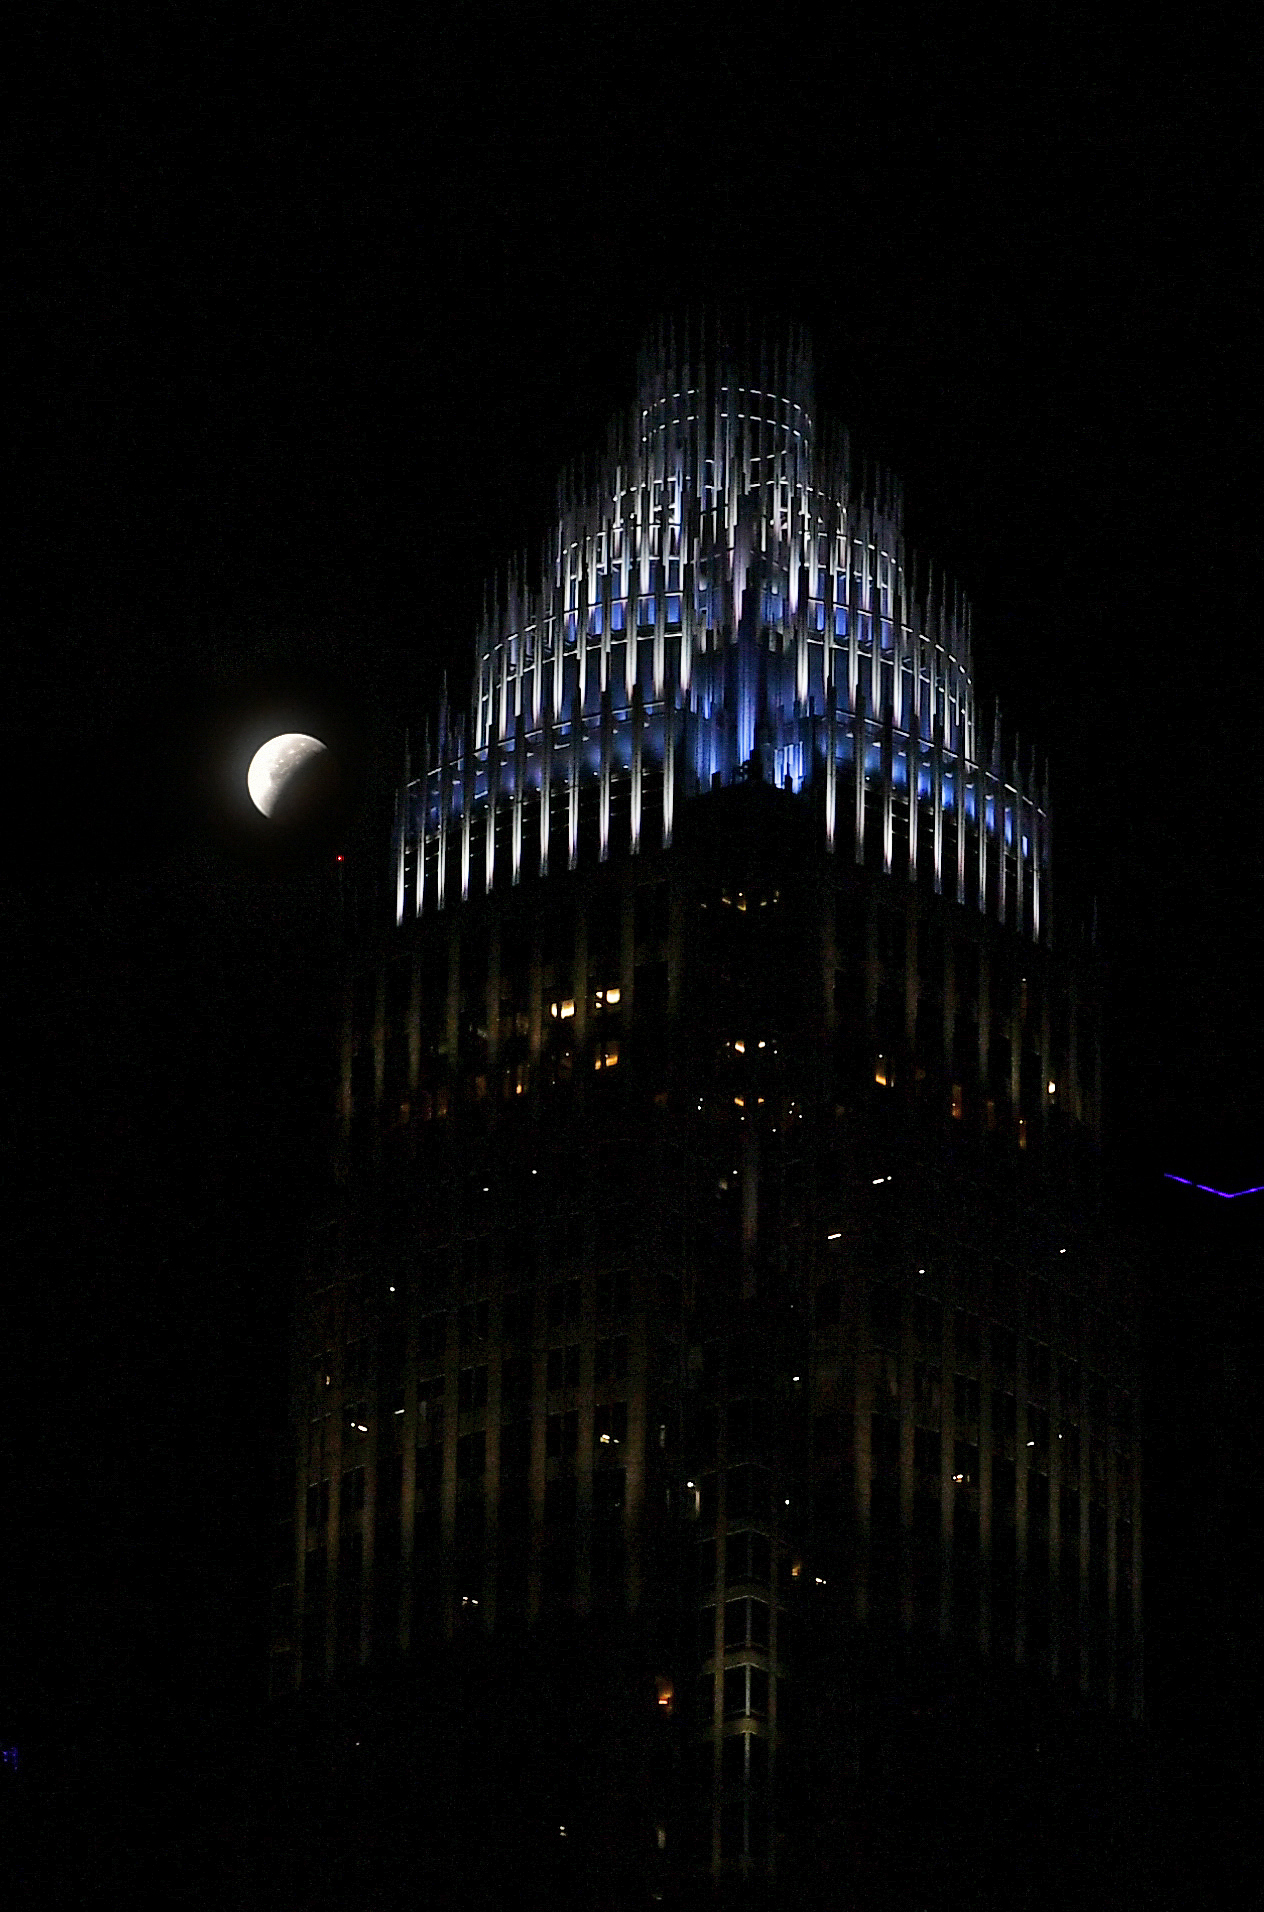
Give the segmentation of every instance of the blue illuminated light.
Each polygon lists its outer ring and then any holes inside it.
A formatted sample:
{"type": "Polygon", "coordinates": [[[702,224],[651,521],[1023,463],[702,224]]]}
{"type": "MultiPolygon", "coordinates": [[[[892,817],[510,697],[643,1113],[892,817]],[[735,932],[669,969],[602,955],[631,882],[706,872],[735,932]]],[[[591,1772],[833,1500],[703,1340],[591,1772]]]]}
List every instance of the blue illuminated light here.
{"type": "Polygon", "coordinates": [[[1217,1196],[1223,1199],[1235,1199],[1240,1196],[1264,1192],[1264,1184],[1231,1191],[1224,1191],[1209,1185],[1196,1183],[1190,1179],[1168,1172],[1164,1172],[1164,1178],[1217,1196]]]}
{"type": "Polygon", "coordinates": [[[540,587],[515,569],[498,589],[477,641],[473,707],[468,720],[442,706],[436,747],[422,775],[409,779],[397,832],[396,916],[447,906],[460,871],[460,900],[469,897],[471,866],[478,865],[478,889],[493,889],[500,842],[513,880],[548,867],[552,822],[567,818],[571,870],[577,866],[578,785],[601,782],[599,847],[604,860],[619,829],[637,854],[651,829],[669,849],[678,806],[746,776],[819,799],[830,851],[853,832],[860,860],[876,808],[885,867],[916,868],[921,822],[934,823],[932,867],[937,888],[955,849],[959,901],[966,901],[966,857],[979,866],[971,900],[1009,920],[1014,852],[1031,861],[1031,888],[1018,870],[1022,934],[1048,939],[1040,891],[1049,851],[1037,792],[1017,769],[1005,783],[996,731],[992,758],[978,756],[967,610],[959,594],[924,595],[904,565],[899,489],[859,472],[840,438],[819,456],[810,431],[810,356],[797,333],[785,347],[771,344],[770,398],[734,376],[725,351],[713,366],[708,399],[668,357],[645,364],[637,407],[614,428],[609,456],[575,495],[568,486],[540,587]],[[629,812],[611,816],[609,776],[632,771],[629,812]],[[508,833],[489,817],[485,837],[474,821],[498,803],[513,813],[508,833]],[[539,792],[540,829],[524,815],[527,794],[539,792]],[[961,813],[974,823],[978,840],[967,848],[961,813]],[[909,839],[909,864],[892,847],[909,839]]]}

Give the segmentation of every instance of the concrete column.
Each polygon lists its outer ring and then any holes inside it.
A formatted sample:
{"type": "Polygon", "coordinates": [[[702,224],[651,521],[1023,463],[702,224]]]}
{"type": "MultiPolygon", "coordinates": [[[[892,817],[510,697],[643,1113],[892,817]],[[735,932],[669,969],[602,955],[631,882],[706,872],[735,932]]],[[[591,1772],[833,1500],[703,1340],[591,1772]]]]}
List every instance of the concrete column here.
{"type": "Polygon", "coordinates": [[[1049,1673],[1052,1681],[1057,1679],[1062,1658],[1061,1519],[1061,1494],[1064,1477],[1065,1432],[1061,1391],[1059,1337],[1053,1336],[1051,1349],[1049,1403],[1050,1444],[1049,1461],[1049,1559],[1048,1574],[1050,1621],[1049,1630],[1049,1673]]]}
{"type": "Polygon", "coordinates": [[[348,972],[343,981],[339,1045],[338,1130],[338,1173],[340,1181],[345,1177],[352,1130],[353,1108],[354,991],[351,977],[348,972]]]}
{"type": "MultiPolygon", "coordinates": [[[[590,1612],[592,1596],[592,1551],[594,1487],[594,1356],[595,1298],[592,1266],[586,1259],[583,1275],[580,1339],[580,1376],[576,1399],[578,1422],[576,1461],[576,1558],[575,1591],[577,1612],[582,1615],[590,1612]]],[[[632,1448],[630,1425],[627,1452],[632,1448]]]]}
{"type": "Polygon", "coordinates": [[[985,1310],[980,1307],[979,1418],[979,1593],[979,1646],[982,1653],[987,1654],[991,1644],[992,1509],[992,1427],[991,1402],[993,1377],[988,1323],[985,1310]]]}
{"type": "Polygon", "coordinates": [[[876,1032],[876,1011],[881,972],[881,967],[878,943],[878,911],[876,896],[869,889],[864,898],[865,920],[865,956],[864,1007],[867,1032],[872,1041],[876,1032]]]}
{"type": "Polygon", "coordinates": [[[955,1312],[949,1298],[943,1309],[943,1335],[941,1351],[941,1556],[939,1632],[943,1638],[952,1632],[952,1591],[954,1540],[953,1524],[955,1485],[953,1480],[955,1441],[955,1390],[952,1382],[956,1369],[955,1332],[955,1312]]]}
{"type": "Polygon", "coordinates": [[[852,717],[853,751],[854,823],[855,861],[858,866],[864,866],[865,807],[865,759],[866,729],[864,692],[857,686],[852,717]]]}
{"type": "Polygon", "coordinates": [[[835,893],[831,885],[823,884],[818,892],[817,900],[820,917],[821,970],[823,993],[823,1025],[827,1035],[833,1037],[837,1028],[837,1011],[834,995],[834,979],[837,966],[837,954],[835,920],[835,893]]]}
{"type": "Polygon", "coordinates": [[[902,1287],[899,1362],[900,1443],[900,1533],[899,1588],[901,1625],[907,1632],[913,1624],[912,1536],[914,1492],[914,1430],[912,1297],[902,1287]]]}
{"type": "Polygon", "coordinates": [[[1017,1336],[1016,1379],[1015,1496],[1015,1659],[1020,1665],[1026,1661],[1026,1624],[1028,1533],[1028,1458],[1027,1372],[1026,1335],[1020,1330],[1017,1336]]]}
{"type": "Polygon", "coordinates": [[[365,1482],[364,1507],[360,1515],[362,1555],[358,1662],[362,1665],[368,1661],[372,1648],[372,1623],[375,1577],[377,1458],[383,1431],[382,1415],[385,1408],[381,1388],[375,1372],[370,1388],[368,1401],[370,1438],[364,1461],[365,1482]]]}
{"type": "Polygon", "coordinates": [[[1085,1410],[1087,1383],[1085,1366],[1081,1358],[1080,1369],[1080,1406],[1079,1410],[1080,1454],[1079,1501],[1080,1521],[1079,1548],[1079,1686],[1081,1693],[1087,1693],[1089,1677],[1088,1642],[1089,1605],[1088,1597],[1091,1472],[1090,1463],[1090,1435],[1085,1410]]]}
{"type": "Polygon", "coordinates": [[[484,1539],[483,1626],[490,1633],[495,1629],[498,1583],[498,1518],[500,1502],[500,1448],[502,1363],[498,1352],[504,1348],[500,1298],[492,1300],[487,1347],[488,1391],[485,1424],[486,1449],[484,1487],[485,1518],[484,1539]]]}
{"type": "Polygon", "coordinates": [[[419,1085],[420,1069],[422,997],[421,978],[421,951],[415,945],[411,955],[409,987],[407,1041],[407,1091],[410,1103],[415,1100],[419,1085]]]}
{"type": "Polygon", "coordinates": [[[456,1465],[459,1418],[458,1413],[459,1341],[455,1316],[449,1310],[445,1356],[444,1447],[441,1495],[440,1583],[441,1623],[443,1638],[451,1638],[453,1629],[455,1555],[456,1465]]]}
{"type": "Polygon", "coordinates": [[[539,915],[533,915],[531,922],[528,967],[528,1051],[532,1076],[538,1071],[542,1045],[543,1001],[541,927],[539,915]]]}
{"type": "Polygon", "coordinates": [[[448,964],[445,1018],[445,1045],[448,1069],[451,1076],[455,1078],[459,1057],[460,967],[461,949],[461,934],[459,924],[454,922],[448,941],[448,964]]]}
{"type": "Polygon", "coordinates": [[[630,1036],[634,1011],[635,955],[635,890],[629,871],[625,870],[622,883],[620,907],[620,991],[621,1025],[625,1040],[630,1036]]]}
{"type": "Polygon", "coordinates": [[[991,994],[990,955],[986,939],[980,943],[978,952],[979,972],[978,1015],[978,1057],[977,1062],[980,1090],[984,1100],[989,1099],[990,1031],[991,994]]]}
{"type": "Polygon", "coordinates": [[[1116,1389],[1111,1385],[1107,1411],[1107,1424],[1103,1431],[1106,1441],[1106,1524],[1108,1679],[1108,1703],[1113,1710],[1117,1697],[1117,1659],[1118,1655],[1117,1548],[1116,1522],[1118,1513],[1117,1457],[1112,1412],[1116,1389]]]}
{"type": "Polygon", "coordinates": [[[500,915],[495,913],[491,921],[486,982],[485,1009],[488,1039],[489,1092],[495,1097],[498,1093],[496,1074],[501,1044],[501,1005],[500,1000],[501,960],[500,915]]]}
{"type": "Polygon", "coordinates": [[[402,1465],[401,1550],[401,1599],[398,1636],[401,1648],[407,1652],[411,1641],[413,1608],[413,1576],[416,1494],[417,1372],[418,1362],[418,1320],[419,1316],[417,1280],[409,1279],[406,1295],[405,1410],[402,1465]]]}
{"type": "Polygon", "coordinates": [[[535,1345],[532,1351],[530,1494],[530,1519],[528,1597],[528,1617],[532,1623],[539,1617],[542,1594],[543,1533],[546,1463],[547,1401],[547,1351],[543,1345],[535,1345]]]}
{"type": "MultiPolygon", "coordinates": [[[[627,1541],[627,1597],[630,1611],[638,1612],[644,1595],[645,1557],[647,1450],[649,1435],[646,1418],[648,1373],[647,1318],[638,1282],[633,1280],[633,1313],[629,1328],[628,1419],[625,1521],[627,1541]]],[[[593,1432],[589,1424],[589,1447],[591,1453],[593,1432]]]]}
{"type": "Polygon", "coordinates": [[[331,1676],[335,1666],[341,1514],[340,1503],[344,1429],[346,1418],[344,1350],[345,1346],[345,1295],[340,1292],[332,1330],[333,1394],[336,1405],[326,1428],[326,1468],[330,1485],[326,1547],[326,1582],[325,1677],[331,1676]]]}
{"type": "Polygon", "coordinates": [[[854,1489],[857,1544],[854,1574],[854,1611],[857,1622],[863,1624],[868,1616],[868,1587],[870,1556],[873,1384],[874,1349],[868,1315],[868,1300],[863,1281],[853,1278],[853,1296],[856,1318],[860,1325],[855,1366],[854,1438],[854,1489]]]}

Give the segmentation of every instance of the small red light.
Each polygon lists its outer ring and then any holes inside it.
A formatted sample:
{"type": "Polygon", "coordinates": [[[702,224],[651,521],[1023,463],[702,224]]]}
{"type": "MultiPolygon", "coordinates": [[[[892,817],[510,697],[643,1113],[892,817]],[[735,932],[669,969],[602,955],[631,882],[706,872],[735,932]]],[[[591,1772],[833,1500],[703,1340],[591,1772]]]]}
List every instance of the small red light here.
{"type": "Polygon", "coordinates": [[[343,855],[339,854],[336,859],[340,864],[344,861],[343,855]]]}

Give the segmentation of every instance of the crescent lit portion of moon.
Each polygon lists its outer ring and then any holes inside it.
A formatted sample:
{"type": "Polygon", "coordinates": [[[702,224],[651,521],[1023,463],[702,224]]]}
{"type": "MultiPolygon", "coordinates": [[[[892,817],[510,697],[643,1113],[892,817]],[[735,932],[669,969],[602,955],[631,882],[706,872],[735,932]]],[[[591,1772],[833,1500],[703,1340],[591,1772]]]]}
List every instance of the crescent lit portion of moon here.
{"type": "Polygon", "coordinates": [[[284,733],[273,738],[261,746],[252,759],[247,775],[247,786],[250,797],[257,809],[266,817],[270,817],[286,782],[296,769],[312,756],[325,751],[325,745],[314,737],[301,733],[284,733]]]}

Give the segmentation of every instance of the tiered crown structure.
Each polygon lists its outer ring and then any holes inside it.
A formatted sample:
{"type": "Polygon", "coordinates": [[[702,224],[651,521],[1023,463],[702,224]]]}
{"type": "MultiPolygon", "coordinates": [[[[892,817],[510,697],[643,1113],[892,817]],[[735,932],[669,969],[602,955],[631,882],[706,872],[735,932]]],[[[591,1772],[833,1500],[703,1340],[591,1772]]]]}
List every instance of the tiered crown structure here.
{"type": "Polygon", "coordinates": [[[890,873],[900,831],[899,864],[916,878],[919,854],[932,858],[934,888],[1011,918],[1037,940],[1047,931],[1048,818],[1033,770],[1001,769],[999,725],[984,756],[974,707],[969,605],[943,575],[916,576],[905,547],[901,491],[884,471],[856,472],[845,434],[818,453],[811,360],[803,338],[741,357],[721,348],[682,357],[668,339],[643,358],[638,399],[594,473],[562,479],[557,522],[543,552],[538,589],[511,566],[478,635],[469,718],[455,714],[444,698],[420,777],[406,776],[395,829],[397,919],[581,859],[580,804],[596,800],[595,855],[642,848],[649,828],[668,847],[681,800],[750,775],[818,798],[829,850],[850,843],[863,863],[866,827],[881,832],[881,864],[890,873]]]}

